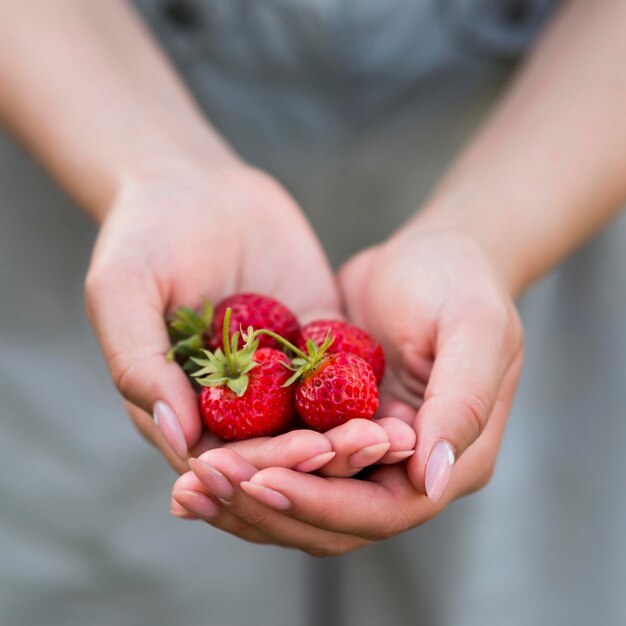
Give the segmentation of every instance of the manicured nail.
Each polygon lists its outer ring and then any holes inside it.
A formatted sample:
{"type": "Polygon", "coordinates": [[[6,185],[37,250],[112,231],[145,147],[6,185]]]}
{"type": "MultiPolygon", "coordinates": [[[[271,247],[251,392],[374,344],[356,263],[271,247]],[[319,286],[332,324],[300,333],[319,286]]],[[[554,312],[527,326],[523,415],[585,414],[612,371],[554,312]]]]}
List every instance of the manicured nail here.
{"type": "Polygon", "coordinates": [[[416,450],[407,450],[405,451],[400,451],[388,452],[385,457],[383,461],[385,464],[391,464],[400,462],[408,458],[414,454],[416,450]]]}
{"type": "Polygon", "coordinates": [[[240,485],[243,490],[249,495],[266,505],[272,508],[283,511],[291,509],[292,505],[290,501],[287,497],[275,490],[249,481],[243,481],[240,485]]]}
{"type": "Polygon", "coordinates": [[[434,503],[439,501],[447,488],[455,461],[455,456],[454,451],[450,443],[444,440],[440,440],[433,447],[427,462],[425,474],[425,482],[426,492],[430,500],[434,503]]]}
{"type": "Polygon", "coordinates": [[[177,490],[172,493],[173,498],[183,507],[196,515],[205,519],[212,519],[218,515],[220,508],[218,504],[208,497],[203,494],[189,490],[177,490]]]}
{"type": "Polygon", "coordinates": [[[312,457],[300,463],[293,468],[294,470],[302,472],[312,472],[321,468],[334,458],[336,454],[333,450],[329,452],[323,453],[312,457]]]}
{"type": "Polygon", "coordinates": [[[207,463],[199,459],[190,459],[189,464],[190,468],[213,495],[227,502],[233,502],[235,495],[235,490],[228,478],[218,470],[207,463]]]}
{"type": "Polygon", "coordinates": [[[372,445],[362,449],[349,456],[347,461],[349,466],[355,469],[361,469],[368,466],[377,461],[387,452],[390,446],[390,442],[386,442],[372,445]]]}
{"type": "Polygon", "coordinates": [[[153,418],[168,444],[180,459],[186,460],[188,452],[187,446],[183,432],[177,417],[172,408],[165,401],[159,400],[155,403],[153,410],[153,418]]]}

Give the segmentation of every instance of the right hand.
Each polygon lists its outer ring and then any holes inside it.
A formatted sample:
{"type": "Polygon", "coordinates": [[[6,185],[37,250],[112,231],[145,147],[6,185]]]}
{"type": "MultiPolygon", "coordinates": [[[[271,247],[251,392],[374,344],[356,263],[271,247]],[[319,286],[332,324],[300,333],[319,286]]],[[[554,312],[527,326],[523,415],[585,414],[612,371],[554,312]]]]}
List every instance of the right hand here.
{"type": "MultiPolygon", "coordinates": [[[[158,447],[177,472],[187,471],[187,459],[222,444],[215,436],[203,431],[196,395],[181,368],[163,358],[170,346],[163,316],[182,305],[199,306],[204,298],[214,302],[238,292],[251,291],[270,295],[287,304],[303,323],[315,318],[342,317],[335,279],[315,234],[288,193],[268,175],[238,162],[221,167],[192,165],[183,171],[159,172],[124,184],[106,215],[93,254],[86,281],[86,307],[114,381],[135,424],[143,435],[158,447]],[[159,427],[152,418],[156,405],[159,427]]],[[[328,467],[329,473],[344,475],[352,471],[347,460],[351,454],[374,444],[391,440],[390,452],[410,448],[415,443],[394,419],[387,427],[370,425],[360,430],[348,424],[317,438],[320,446],[311,455],[335,449],[338,454],[328,467]]]]}

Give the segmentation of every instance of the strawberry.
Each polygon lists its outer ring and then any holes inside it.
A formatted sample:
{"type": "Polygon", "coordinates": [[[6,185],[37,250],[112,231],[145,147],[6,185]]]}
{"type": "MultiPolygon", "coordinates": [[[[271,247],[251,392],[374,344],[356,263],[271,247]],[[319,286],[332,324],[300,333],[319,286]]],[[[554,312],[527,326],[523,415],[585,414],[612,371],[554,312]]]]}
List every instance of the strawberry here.
{"type": "MultiPolygon", "coordinates": [[[[285,306],[276,300],[269,297],[251,293],[242,293],[227,298],[219,303],[216,307],[210,335],[210,344],[212,348],[223,347],[221,330],[223,325],[225,312],[229,307],[232,311],[229,331],[230,335],[239,332],[240,328],[269,329],[291,342],[297,341],[300,335],[300,328],[297,320],[293,313],[285,306]]],[[[260,336],[259,341],[259,347],[279,347],[278,343],[272,338],[268,336],[260,336]]]]}
{"type": "Polygon", "coordinates": [[[289,360],[283,352],[270,348],[258,348],[259,342],[250,331],[242,349],[238,349],[239,333],[235,333],[229,341],[228,332],[231,322],[231,310],[227,309],[224,316],[223,339],[224,350],[218,348],[213,352],[203,350],[206,359],[191,358],[201,369],[192,374],[197,383],[203,386],[199,400],[201,413],[206,426],[213,432],[226,440],[245,439],[258,436],[273,435],[283,432],[291,426],[295,416],[293,396],[293,386],[286,385],[291,375],[289,360]]]}
{"type": "Polygon", "coordinates": [[[248,341],[261,334],[269,335],[282,343],[297,355],[292,361],[292,365],[296,371],[284,384],[289,385],[297,380],[301,380],[295,390],[295,404],[297,412],[305,423],[316,430],[325,431],[354,418],[372,419],[378,409],[379,401],[375,375],[369,364],[359,356],[348,352],[333,354],[326,354],[333,341],[330,331],[320,347],[312,339],[308,339],[306,347],[308,354],[288,342],[269,330],[260,330],[246,335],[248,341]]]}
{"type": "Polygon", "coordinates": [[[307,425],[316,430],[326,431],[353,418],[372,419],[378,408],[379,400],[375,376],[367,362],[358,356],[347,352],[327,356],[312,370],[305,374],[295,390],[295,405],[300,416],[307,425]]]}
{"type": "Polygon", "coordinates": [[[310,338],[318,345],[322,344],[329,333],[334,339],[328,349],[328,353],[335,354],[346,352],[355,354],[365,360],[371,367],[375,375],[377,384],[381,383],[385,369],[385,360],[383,351],[381,346],[363,330],[351,324],[337,320],[318,320],[310,323],[303,328],[301,338],[296,345],[302,350],[306,350],[306,343],[310,338]]]}

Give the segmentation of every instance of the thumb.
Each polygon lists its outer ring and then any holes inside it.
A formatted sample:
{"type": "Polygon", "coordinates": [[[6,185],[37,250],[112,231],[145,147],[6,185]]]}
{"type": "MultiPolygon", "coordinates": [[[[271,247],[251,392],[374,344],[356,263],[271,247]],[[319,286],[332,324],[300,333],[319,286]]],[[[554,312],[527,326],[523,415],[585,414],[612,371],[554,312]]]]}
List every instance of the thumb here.
{"type": "Polygon", "coordinates": [[[418,443],[414,457],[409,462],[408,469],[411,482],[418,491],[426,494],[434,502],[438,502],[442,497],[450,480],[455,462],[483,431],[495,406],[505,376],[514,364],[521,363],[521,344],[513,341],[508,329],[499,332],[488,324],[467,321],[452,330],[440,335],[433,367],[425,393],[424,402],[414,419],[418,443]]]}
{"type": "Polygon", "coordinates": [[[110,268],[105,271],[90,271],[86,281],[86,310],[99,341],[116,387],[126,400],[153,416],[164,438],[179,458],[186,460],[188,449],[196,443],[201,433],[201,423],[195,394],[182,369],[175,363],[168,363],[165,356],[169,348],[169,340],[163,316],[165,307],[155,280],[143,273],[122,268],[110,268]]]}

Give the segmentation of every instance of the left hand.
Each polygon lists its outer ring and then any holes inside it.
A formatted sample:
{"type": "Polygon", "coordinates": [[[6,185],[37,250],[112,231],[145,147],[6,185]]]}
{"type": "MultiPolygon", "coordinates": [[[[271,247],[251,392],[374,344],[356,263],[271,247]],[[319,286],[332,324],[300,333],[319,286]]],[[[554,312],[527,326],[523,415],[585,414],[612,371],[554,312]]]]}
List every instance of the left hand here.
{"type": "MultiPolygon", "coordinates": [[[[485,486],[492,474],[496,456],[522,365],[522,329],[515,307],[490,260],[477,243],[462,233],[447,231],[423,231],[414,226],[384,244],[362,253],[348,263],[339,276],[351,319],[383,342],[389,365],[382,395],[384,414],[400,418],[414,426],[418,441],[416,454],[405,464],[378,467],[366,480],[314,476],[279,467],[258,466],[231,451],[213,449],[200,458],[222,473],[233,487],[229,500],[214,500],[212,515],[199,515],[217,527],[249,540],[297,547],[315,555],[334,555],[395,534],[429,520],[454,499],[485,486]]],[[[173,491],[185,489],[215,496],[214,486],[203,465],[180,478],[173,491]]]]}

